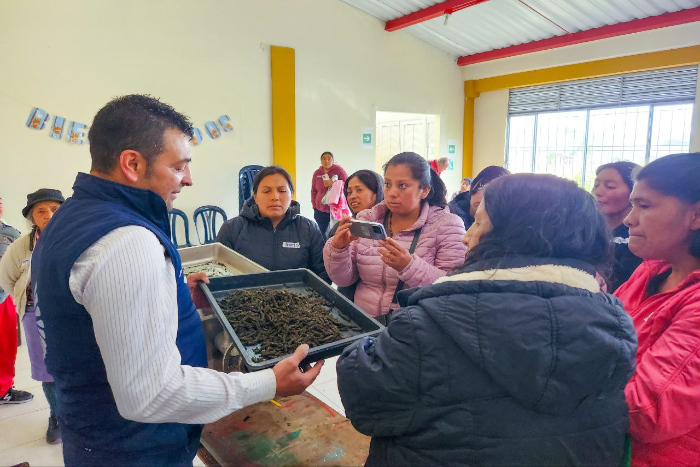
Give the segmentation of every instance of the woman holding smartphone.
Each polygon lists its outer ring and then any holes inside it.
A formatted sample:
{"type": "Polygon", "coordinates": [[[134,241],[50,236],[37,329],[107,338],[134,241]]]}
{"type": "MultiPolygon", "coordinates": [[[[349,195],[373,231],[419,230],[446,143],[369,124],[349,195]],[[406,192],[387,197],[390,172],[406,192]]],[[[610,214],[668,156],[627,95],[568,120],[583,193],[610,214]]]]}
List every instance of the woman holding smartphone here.
{"type": "Polygon", "coordinates": [[[358,282],[354,302],[366,312],[375,317],[385,315],[399,306],[395,303],[395,294],[403,288],[422,286],[430,284],[464,262],[466,247],[460,242],[465,232],[464,225],[459,217],[449,212],[445,198],[446,188],[436,173],[430,169],[428,162],[417,154],[408,152],[395,155],[384,167],[384,201],[356,215],[359,221],[377,222],[384,226],[388,237],[384,241],[356,237],[351,234],[350,227],[353,221],[349,216],[341,220],[334,237],[328,240],[324,248],[324,263],[331,280],[341,288],[358,282]]]}

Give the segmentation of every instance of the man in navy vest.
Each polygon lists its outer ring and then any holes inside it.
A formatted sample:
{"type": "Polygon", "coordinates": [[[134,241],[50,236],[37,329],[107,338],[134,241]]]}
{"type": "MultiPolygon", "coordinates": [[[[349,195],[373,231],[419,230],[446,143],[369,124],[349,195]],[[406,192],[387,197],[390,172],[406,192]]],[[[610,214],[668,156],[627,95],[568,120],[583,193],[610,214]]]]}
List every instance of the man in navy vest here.
{"type": "Polygon", "coordinates": [[[182,187],[191,186],[189,139],[193,136],[191,122],[171,107],[149,96],[131,95],[114,99],[98,112],[89,131],[92,165],[90,174],[79,173],[74,184],[74,195],[63,204],[37,243],[32,260],[32,273],[40,332],[44,338],[47,368],[55,380],[59,403],[58,417],[63,436],[65,465],[191,465],[199,444],[202,424],[212,422],[240,408],[278,396],[298,394],[315,380],[322,363],[301,371],[297,368],[309,349],[302,344],[293,355],[270,370],[246,374],[236,373],[226,374],[207,369],[205,345],[201,323],[191,297],[197,279],[207,280],[203,275],[184,277],[178,252],[170,240],[168,212],[182,187]]]}

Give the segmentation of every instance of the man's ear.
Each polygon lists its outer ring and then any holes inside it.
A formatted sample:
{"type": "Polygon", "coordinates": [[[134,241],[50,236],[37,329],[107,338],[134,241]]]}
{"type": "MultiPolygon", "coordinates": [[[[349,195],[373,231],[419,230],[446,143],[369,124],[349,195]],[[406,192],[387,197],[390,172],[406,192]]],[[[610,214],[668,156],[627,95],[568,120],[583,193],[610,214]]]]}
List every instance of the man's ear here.
{"type": "Polygon", "coordinates": [[[141,179],[145,173],[146,166],[146,162],[142,155],[138,151],[130,150],[123,150],[119,157],[119,168],[126,179],[134,184],[141,179]]]}

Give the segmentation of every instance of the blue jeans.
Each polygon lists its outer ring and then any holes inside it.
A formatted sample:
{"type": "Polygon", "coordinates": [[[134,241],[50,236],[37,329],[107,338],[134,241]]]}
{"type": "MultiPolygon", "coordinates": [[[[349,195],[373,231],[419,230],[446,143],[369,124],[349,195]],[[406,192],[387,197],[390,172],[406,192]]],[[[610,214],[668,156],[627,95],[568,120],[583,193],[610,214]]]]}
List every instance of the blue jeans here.
{"type": "Polygon", "coordinates": [[[327,232],[330,221],[330,212],[325,212],[318,210],[314,208],[314,218],[320,229],[324,239],[327,239],[327,232]]]}

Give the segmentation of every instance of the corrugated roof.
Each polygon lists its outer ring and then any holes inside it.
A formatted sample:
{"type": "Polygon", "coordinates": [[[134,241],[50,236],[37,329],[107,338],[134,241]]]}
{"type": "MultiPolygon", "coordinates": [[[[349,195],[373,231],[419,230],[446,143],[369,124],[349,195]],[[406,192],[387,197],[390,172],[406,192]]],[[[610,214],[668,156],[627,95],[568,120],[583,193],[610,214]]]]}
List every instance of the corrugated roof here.
{"type": "MultiPolygon", "coordinates": [[[[581,31],[700,6],[700,0],[491,0],[456,12],[450,15],[446,25],[444,16],[406,28],[405,31],[456,57],[478,53],[581,31]]],[[[388,21],[442,2],[427,0],[342,0],[347,3],[383,21],[388,21]]]]}

